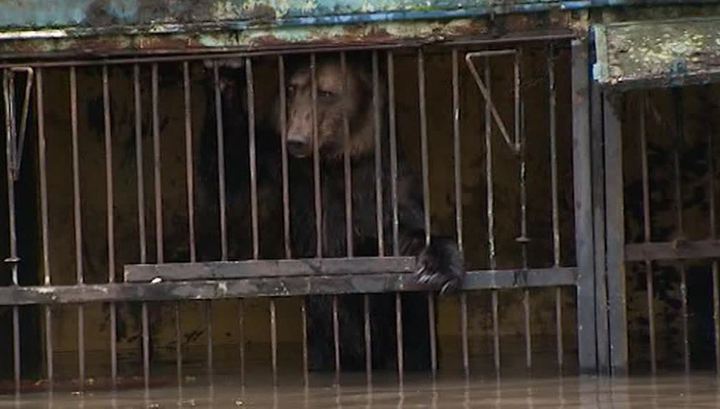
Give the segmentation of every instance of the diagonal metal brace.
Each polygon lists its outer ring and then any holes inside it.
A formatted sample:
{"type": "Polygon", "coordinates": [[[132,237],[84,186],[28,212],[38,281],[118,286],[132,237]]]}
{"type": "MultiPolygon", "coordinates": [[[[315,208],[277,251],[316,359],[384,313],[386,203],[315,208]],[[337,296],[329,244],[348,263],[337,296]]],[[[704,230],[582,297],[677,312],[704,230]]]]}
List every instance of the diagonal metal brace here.
{"type": "Polygon", "coordinates": [[[520,135],[520,100],[519,96],[520,78],[520,53],[514,49],[505,49],[501,50],[492,50],[473,52],[467,53],[465,57],[466,63],[483,97],[489,106],[491,115],[502,135],[508,147],[517,155],[521,154],[522,143],[520,135]],[[506,126],[497,109],[491,97],[489,89],[481,77],[474,63],[473,59],[484,57],[502,56],[505,55],[511,55],[515,56],[514,63],[514,90],[515,102],[514,106],[515,114],[515,135],[511,137],[506,126]]]}
{"type": "Polygon", "coordinates": [[[17,181],[19,177],[23,150],[27,128],[32,87],[34,82],[34,70],[30,67],[13,67],[5,69],[3,79],[3,89],[5,106],[6,132],[8,155],[8,167],[12,175],[13,181],[17,181]],[[22,109],[20,119],[20,127],[19,132],[16,126],[15,101],[15,73],[26,73],[26,82],[24,96],[22,100],[22,109]]]}

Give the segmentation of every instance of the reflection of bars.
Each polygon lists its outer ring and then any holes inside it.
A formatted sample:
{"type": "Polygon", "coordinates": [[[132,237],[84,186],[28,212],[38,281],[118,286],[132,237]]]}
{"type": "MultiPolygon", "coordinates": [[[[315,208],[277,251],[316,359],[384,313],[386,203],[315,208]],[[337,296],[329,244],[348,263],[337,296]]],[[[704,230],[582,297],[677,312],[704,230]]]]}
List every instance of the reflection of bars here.
{"type": "MultiPolygon", "coordinates": [[[[283,247],[286,260],[259,260],[259,234],[255,128],[255,83],[252,57],[263,53],[230,54],[221,56],[182,56],[120,59],[101,61],[43,61],[32,65],[35,72],[39,158],[44,286],[23,288],[17,284],[17,264],[13,264],[13,286],[0,288],[0,304],[13,307],[15,378],[19,388],[20,364],[18,305],[45,304],[45,326],[51,329],[52,311],[50,304],[78,304],[78,362],[81,387],[85,379],[84,315],[83,303],[110,303],[111,335],[111,379],[117,381],[117,302],[141,302],[142,311],[143,374],[147,386],[150,378],[150,341],[148,301],[175,301],[177,379],[182,382],[182,364],[180,300],[204,299],[208,329],[207,370],[212,375],[213,345],[211,326],[211,300],[224,298],[269,297],[273,379],[277,382],[277,315],[274,297],[331,294],[336,375],[340,370],[338,296],[350,293],[364,293],[364,337],[368,382],[371,376],[369,292],[396,292],[395,313],[399,379],[404,375],[403,360],[401,291],[427,291],[412,278],[415,259],[399,256],[395,71],[395,51],[374,51],[372,55],[372,66],[375,145],[375,183],[379,257],[367,258],[355,257],[352,251],[352,230],[351,165],[348,151],[344,154],[347,251],[346,259],[322,259],[322,217],[317,120],[313,130],[314,159],[313,165],[317,260],[291,260],[287,150],[282,144],[283,247]],[[73,199],[77,286],[52,286],[49,255],[48,210],[43,79],[43,67],[68,67],[73,150],[73,199]],[[84,284],[78,146],[77,69],[101,65],[104,122],[109,278],[108,284],[84,284]],[[108,66],[120,64],[132,66],[136,152],[140,265],[126,265],[124,283],[116,283],[114,230],[111,116],[108,66]],[[223,59],[244,57],[247,95],[252,243],[252,261],[228,261],[227,207],[220,65],[223,59]],[[182,63],[187,197],[189,254],[189,264],[165,264],[161,173],[158,63],[182,63]],[[217,141],[221,262],[197,263],[194,186],[191,93],[189,63],[203,60],[211,62],[217,141]],[[142,142],[141,68],[150,65],[156,253],[156,265],[148,265],[147,253],[142,142]],[[387,71],[393,254],[384,254],[382,185],[379,59],[386,58],[387,71]]],[[[490,269],[468,272],[464,290],[490,289],[492,297],[493,355],[496,372],[501,369],[500,354],[499,289],[523,288],[523,299],[526,367],[532,367],[529,287],[575,286],[578,281],[578,268],[560,266],[560,234],[556,132],[555,49],[551,43],[546,61],[550,122],[553,267],[533,268],[528,265],[527,244],[526,154],[524,144],[524,108],[521,96],[521,53],[517,49],[466,54],[466,60],[485,98],[486,194],[490,269]],[[498,270],[496,261],[492,150],[493,120],[520,161],[521,233],[516,240],[522,250],[522,266],[517,269],[498,270]],[[508,54],[514,55],[514,136],[511,141],[492,99],[490,57],[508,54]],[[482,81],[471,60],[471,55],[485,58],[482,81]]],[[[463,231],[460,129],[460,48],[452,48],[452,93],[454,205],[458,245],[463,252],[463,231]]],[[[417,49],[417,63],[424,214],[427,243],[430,238],[430,198],[425,63],[423,49],[417,49]]],[[[470,373],[467,294],[460,294],[462,362],[466,376],[470,373]]],[[[287,127],[285,61],[281,54],[278,60],[282,138],[286,138],[287,127]]],[[[564,362],[561,291],[558,287],[555,294],[557,337],[557,363],[561,368],[564,362]]],[[[430,327],[432,371],[437,372],[437,347],[435,343],[435,297],[428,292],[428,319],[430,327]]],[[[45,342],[48,380],[53,383],[53,336],[47,330],[45,342]]],[[[317,89],[315,52],[311,52],[313,118],[317,116],[317,89]]],[[[302,308],[304,374],[307,383],[308,361],[305,304],[302,308]]],[[[8,192],[11,220],[14,214],[10,151],[8,147],[8,192]]],[[[5,83],[6,109],[11,108],[12,87],[5,83]]],[[[242,300],[239,301],[239,322],[242,337],[244,314],[242,300]]],[[[349,141],[349,120],[343,118],[344,138],[349,141]]],[[[345,52],[339,53],[343,72],[347,71],[345,52]]],[[[242,372],[244,377],[245,350],[240,348],[242,372]]],[[[581,327],[593,327],[594,322],[582,321],[581,327]]],[[[15,225],[11,223],[10,231],[14,238],[15,225]]],[[[8,130],[14,116],[8,115],[8,130]]]]}

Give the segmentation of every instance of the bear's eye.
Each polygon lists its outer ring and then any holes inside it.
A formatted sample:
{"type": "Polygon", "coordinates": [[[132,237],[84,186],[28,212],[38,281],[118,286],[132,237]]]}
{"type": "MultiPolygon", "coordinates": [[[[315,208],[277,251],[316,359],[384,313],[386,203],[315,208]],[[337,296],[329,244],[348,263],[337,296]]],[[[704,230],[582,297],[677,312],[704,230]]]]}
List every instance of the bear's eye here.
{"type": "Polygon", "coordinates": [[[335,96],[335,94],[330,91],[322,90],[318,90],[318,96],[321,98],[326,99],[331,98],[335,96]]]}

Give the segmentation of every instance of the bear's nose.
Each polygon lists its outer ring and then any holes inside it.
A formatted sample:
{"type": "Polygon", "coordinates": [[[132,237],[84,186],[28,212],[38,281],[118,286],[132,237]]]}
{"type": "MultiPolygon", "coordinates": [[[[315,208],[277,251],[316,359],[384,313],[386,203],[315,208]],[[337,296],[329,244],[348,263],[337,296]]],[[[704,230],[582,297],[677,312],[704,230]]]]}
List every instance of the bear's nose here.
{"type": "Polygon", "coordinates": [[[308,156],[309,152],[309,145],[304,142],[296,140],[287,140],[287,149],[290,154],[295,157],[302,158],[308,156]]]}

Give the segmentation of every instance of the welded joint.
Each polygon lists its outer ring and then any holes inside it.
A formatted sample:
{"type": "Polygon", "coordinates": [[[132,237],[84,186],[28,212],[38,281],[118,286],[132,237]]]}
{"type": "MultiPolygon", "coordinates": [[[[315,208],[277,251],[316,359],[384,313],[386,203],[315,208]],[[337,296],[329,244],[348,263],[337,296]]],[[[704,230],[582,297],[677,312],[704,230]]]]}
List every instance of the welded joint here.
{"type": "Polygon", "coordinates": [[[27,128],[27,121],[29,113],[29,107],[34,79],[34,71],[32,67],[12,67],[4,69],[3,84],[3,88],[5,105],[7,146],[10,151],[7,164],[12,176],[13,181],[17,181],[19,177],[23,149],[27,128]],[[20,127],[19,132],[16,126],[15,107],[15,73],[26,73],[26,79],[25,91],[22,102],[22,110],[20,118],[20,127]]]}
{"type": "MultiPolygon", "coordinates": [[[[505,123],[501,117],[486,85],[482,79],[476,66],[473,60],[477,58],[485,57],[504,56],[510,55],[514,56],[514,64],[516,75],[519,71],[520,52],[515,49],[503,49],[499,50],[490,50],[466,53],[465,58],[466,63],[483,97],[488,104],[490,108],[492,119],[496,124],[506,144],[515,155],[520,155],[522,148],[522,141],[519,135],[519,132],[515,132],[515,135],[511,137],[505,123]]],[[[515,112],[514,117],[518,117],[519,112],[515,112]]],[[[521,124],[515,124],[516,130],[521,124]]],[[[518,110],[517,105],[514,110],[518,110]]]]}

